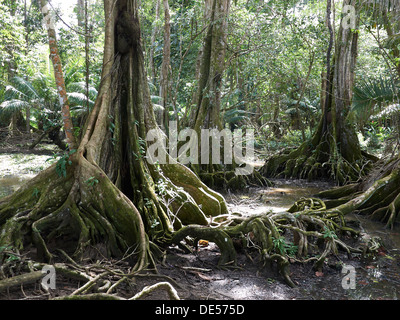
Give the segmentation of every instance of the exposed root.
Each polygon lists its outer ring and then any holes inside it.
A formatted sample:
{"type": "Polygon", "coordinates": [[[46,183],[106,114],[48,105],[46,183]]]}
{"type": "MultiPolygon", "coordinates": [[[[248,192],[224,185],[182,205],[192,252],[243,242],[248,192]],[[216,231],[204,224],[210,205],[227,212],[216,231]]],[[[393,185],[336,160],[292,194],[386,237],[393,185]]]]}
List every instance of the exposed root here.
{"type": "MultiPolygon", "coordinates": [[[[204,185],[190,170],[178,164],[164,167],[159,170],[152,169],[151,173],[158,185],[152,185],[150,178],[148,184],[142,184],[141,196],[136,198],[136,205],[115,185],[99,167],[83,156],[84,152],[77,152],[71,157],[64,176],[60,176],[55,165],[46,170],[12,195],[1,200],[0,205],[0,248],[7,247],[8,251],[0,250],[0,260],[3,264],[9,257],[9,251],[16,255],[33,245],[37,250],[37,259],[52,264],[57,257],[57,251],[72,257],[73,261],[80,261],[94,244],[102,244],[104,257],[120,257],[127,253],[132,267],[129,274],[134,275],[147,268],[155,268],[156,263],[154,259],[160,252],[158,246],[170,242],[172,233],[189,223],[207,224],[206,214],[226,215],[228,212],[224,198],[204,185]]],[[[73,295],[86,294],[110,273],[105,272],[89,279],[86,286],[78,289],[73,295]]],[[[119,284],[112,286],[103,283],[102,287],[112,290],[119,284]]]]}
{"type": "Polygon", "coordinates": [[[315,261],[314,269],[321,270],[327,257],[332,254],[337,255],[339,249],[349,253],[364,253],[376,251],[376,245],[366,244],[366,247],[354,248],[344,243],[339,237],[344,234],[358,236],[359,232],[347,226],[343,216],[339,211],[327,211],[325,205],[320,199],[301,199],[292,206],[290,212],[275,213],[271,212],[247,218],[231,217],[223,217],[231,222],[224,224],[218,224],[218,228],[199,226],[188,226],[176,233],[173,239],[173,243],[177,243],[185,239],[193,238],[196,245],[199,239],[215,242],[221,252],[221,258],[217,265],[222,266],[232,261],[236,262],[233,243],[241,243],[244,248],[257,250],[263,259],[265,264],[269,266],[272,262],[276,262],[279,270],[288,285],[292,287],[296,285],[290,277],[290,263],[315,261]]]}
{"type": "Polygon", "coordinates": [[[76,247],[73,255],[76,259],[81,256],[90,243],[94,244],[100,242],[106,243],[109,256],[117,256],[131,247],[136,247],[139,254],[136,269],[143,269],[148,263],[148,239],[143,224],[141,215],[131,201],[118,190],[101,170],[91,165],[85,160],[81,160],[81,164],[73,171],[71,167],[67,176],[61,182],[54,167],[47,170],[14,194],[1,202],[0,207],[0,222],[3,221],[0,245],[10,246],[18,252],[31,241],[36,246],[39,260],[50,262],[53,256],[50,252],[49,244],[65,235],[72,239],[76,239],[76,247]],[[89,177],[96,177],[96,185],[87,184],[89,177]],[[35,198],[34,194],[40,194],[39,199],[35,198]]]}
{"type": "Polygon", "coordinates": [[[235,171],[226,171],[204,172],[199,173],[199,176],[204,183],[208,186],[215,189],[220,190],[229,190],[233,191],[246,189],[250,186],[263,187],[268,187],[272,186],[272,182],[271,182],[254,169],[253,173],[248,175],[236,175],[235,171]]]}
{"type": "MultiPolygon", "coordinates": [[[[132,289],[131,285],[139,275],[134,274],[127,268],[129,265],[120,261],[114,261],[114,263],[99,263],[82,266],[75,262],[68,257],[68,261],[71,260],[74,264],[64,263],[57,263],[51,266],[57,276],[55,280],[61,276],[84,283],[79,288],[67,295],[54,298],[56,300],[135,300],[142,299],[158,290],[165,290],[171,300],[180,300],[179,296],[172,284],[166,281],[159,282],[149,286],[144,287],[140,292],[132,293],[130,297],[126,294],[123,296],[117,292],[119,287],[124,283],[132,289]]],[[[21,260],[19,263],[23,271],[31,270],[28,272],[24,272],[18,275],[0,280],[0,292],[3,292],[11,288],[33,283],[40,283],[44,291],[51,297],[51,288],[46,287],[46,283],[42,284],[45,274],[42,268],[50,266],[44,264],[38,263],[28,260],[21,260]]],[[[53,284],[57,287],[57,281],[53,284]]]]}
{"type": "Polygon", "coordinates": [[[400,214],[400,192],[393,201],[388,205],[375,210],[370,216],[372,219],[376,219],[381,221],[382,222],[386,222],[386,227],[390,227],[392,229],[400,214]]]}
{"type": "MultiPolygon", "coordinates": [[[[328,133],[322,134],[322,123],[321,121],[319,127],[315,134],[310,140],[306,141],[297,149],[288,149],[277,155],[275,155],[268,159],[260,171],[266,177],[307,179],[308,180],[315,180],[323,178],[330,179],[342,185],[360,181],[372,168],[372,164],[376,159],[362,151],[356,152],[354,150],[359,150],[359,146],[349,140],[344,144],[337,143],[331,134],[328,133]]],[[[348,131],[345,135],[350,134],[348,131]]]]}
{"type": "Polygon", "coordinates": [[[180,300],[179,296],[177,292],[172,286],[170,283],[166,282],[161,282],[154,285],[148,286],[146,287],[140,292],[128,300],[137,300],[145,297],[150,294],[156,290],[161,289],[166,290],[170,299],[173,300],[180,300]]]}
{"type": "Polygon", "coordinates": [[[0,292],[6,291],[9,288],[22,285],[23,284],[33,283],[43,278],[43,275],[41,271],[34,271],[32,272],[23,274],[9,278],[0,281],[0,292]]]}
{"type": "Polygon", "coordinates": [[[340,187],[320,193],[316,196],[327,199],[326,203],[330,206],[327,209],[328,212],[340,212],[343,216],[349,213],[355,213],[365,215],[385,223],[387,227],[393,228],[394,224],[399,221],[400,205],[400,170],[398,167],[398,161],[395,167],[389,165],[389,170],[382,171],[378,177],[374,180],[369,179],[359,184],[340,187]]]}
{"type": "Polygon", "coordinates": [[[225,266],[229,264],[236,264],[236,252],[231,238],[224,230],[207,227],[191,225],[183,228],[177,232],[175,234],[172,240],[172,243],[178,243],[182,240],[188,236],[195,238],[197,241],[201,239],[205,239],[210,241],[215,242],[221,251],[221,256],[218,263],[218,266],[225,266]]]}

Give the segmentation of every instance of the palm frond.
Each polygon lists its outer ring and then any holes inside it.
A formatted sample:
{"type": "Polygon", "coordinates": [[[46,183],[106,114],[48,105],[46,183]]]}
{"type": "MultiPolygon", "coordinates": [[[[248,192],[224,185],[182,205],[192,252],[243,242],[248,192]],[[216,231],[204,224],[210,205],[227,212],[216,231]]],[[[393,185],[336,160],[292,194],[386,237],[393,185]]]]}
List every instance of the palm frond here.
{"type": "Polygon", "coordinates": [[[400,33],[398,33],[390,36],[385,40],[384,45],[389,48],[392,47],[400,45],[400,33]]]}
{"type": "Polygon", "coordinates": [[[38,99],[39,97],[37,90],[34,87],[30,81],[25,79],[21,77],[16,77],[12,78],[11,82],[13,85],[13,87],[22,93],[29,99],[38,99]]]}
{"type": "Polygon", "coordinates": [[[84,59],[81,57],[79,57],[67,63],[65,67],[64,74],[65,84],[68,88],[69,84],[70,84],[75,82],[82,78],[83,72],[84,59]]]}
{"type": "Polygon", "coordinates": [[[153,95],[152,94],[151,99],[152,103],[155,104],[160,104],[162,101],[162,97],[153,95]]]}
{"type": "Polygon", "coordinates": [[[13,86],[11,85],[7,85],[5,91],[4,96],[4,100],[9,100],[16,99],[27,98],[26,94],[25,94],[13,86]]]}
{"type": "MultiPolygon", "coordinates": [[[[82,81],[78,82],[74,82],[69,84],[67,88],[67,91],[71,92],[75,92],[82,93],[86,94],[86,90],[87,90],[86,86],[86,82],[82,81]]],[[[88,90],[89,88],[89,98],[94,100],[97,96],[98,92],[96,88],[90,85],[89,84],[88,90]]]]}
{"type": "Polygon", "coordinates": [[[399,7],[399,3],[398,0],[361,0],[361,6],[362,6],[369,11],[369,13],[373,14],[375,17],[379,17],[385,9],[388,12],[394,12],[398,11],[399,7]]]}
{"type": "Polygon", "coordinates": [[[80,116],[87,113],[88,111],[86,106],[80,105],[76,105],[71,107],[71,113],[75,116],[80,116]]]}
{"type": "Polygon", "coordinates": [[[249,119],[248,114],[250,113],[247,111],[235,108],[230,110],[229,110],[224,113],[224,118],[225,122],[230,123],[235,123],[240,121],[249,119]]]}
{"type": "Polygon", "coordinates": [[[90,99],[88,100],[85,94],[84,93],[74,92],[69,92],[71,93],[67,93],[68,99],[69,102],[71,107],[74,106],[86,106],[89,101],[89,107],[91,107],[94,105],[94,101],[90,99]]]}
{"type": "Polygon", "coordinates": [[[399,97],[399,89],[397,85],[389,78],[385,78],[381,77],[377,79],[369,79],[360,81],[360,83],[354,87],[353,92],[353,97],[352,110],[358,114],[370,115],[374,113],[375,106],[381,107],[385,106],[396,101],[399,97]]]}
{"type": "Polygon", "coordinates": [[[29,102],[28,102],[21,100],[16,99],[13,99],[4,101],[0,104],[0,109],[1,107],[4,113],[10,114],[20,111],[26,108],[29,108],[30,106],[29,102]]]}

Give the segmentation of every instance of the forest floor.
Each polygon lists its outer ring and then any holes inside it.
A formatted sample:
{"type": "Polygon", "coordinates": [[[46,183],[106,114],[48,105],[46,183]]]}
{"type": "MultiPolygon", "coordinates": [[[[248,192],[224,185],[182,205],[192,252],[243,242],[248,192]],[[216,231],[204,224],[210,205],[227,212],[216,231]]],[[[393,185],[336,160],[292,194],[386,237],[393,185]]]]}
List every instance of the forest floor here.
{"type": "MultiPolygon", "coordinates": [[[[173,279],[173,284],[181,299],[192,300],[360,300],[368,299],[387,300],[399,300],[400,290],[400,229],[386,230],[382,225],[357,216],[350,216],[349,219],[358,224],[362,231],[371,235],[379,235],[383,240],[385,247],[376,257],[363,257],[355,254],[351,259],[344,253],[328,258],[322,273],[315,272],[312,264],[304,264],[293,262],[290,266],[292,280],[298,285],[294,288],[290,288],[279,274],[276,265],[266,269],[259,259],[256,251],[246,250],[238,251],[237,268],[224,270],[216,267],[220,254],[218,247],[212,242],[200,247],[190,255],[175,247],[167,247],[164,261],[157,266],[159,275],[149,274],[136,277],[134,286],[121,286],[119,294],[128,298],[146,286],[168,279],[173,279]],[[342,287],[343,274],[341,273],[343,264],[354,266],[356,273],[356,289],[346,289],[342,287]]],[[[277,180],[275,186],[270,188],[250,188],[241,192],[224,194],[231,210],[245,215],[262,213],[268,210],[285,210],[297,199],[303,196],[309,196],[318,191],[330,187],[329,183],[285,180],[277,180]]],[[[25,181],[49,165],[48,159],[58,150],[55,146],[45,142],[39,145],[33,151],[26,148],[32,138],[22,138],[11,141],[0,138],[0,197],[13,191],[25,181]]],[[[81,285],[76,281],[59,276],[56,280],[56,289],[45,293],[37,283],[11,289],[7,292],[0,293],[0,300],[43,300],[70,294],[81,285]]],[[[167,294],[162,291],[156,291],[146,299],[168,299],[167,294]]]]}

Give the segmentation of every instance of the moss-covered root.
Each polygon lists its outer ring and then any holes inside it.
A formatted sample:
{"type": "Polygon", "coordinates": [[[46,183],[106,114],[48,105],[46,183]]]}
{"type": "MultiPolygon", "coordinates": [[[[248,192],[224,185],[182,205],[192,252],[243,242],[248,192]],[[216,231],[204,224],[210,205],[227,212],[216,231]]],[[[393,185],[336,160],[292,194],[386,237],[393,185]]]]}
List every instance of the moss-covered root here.
{"type": "Polygon", "coordinates": [[[289,286],[293,288],[297,286],[296,285],[292,280],[290,276],[290,266],[289,262],[287,258],[279,254],[275,254],[271,256],[266,256],[265,259],[277,260],[278,268],[280,273],[283,277],[285,281],[289,286]]]}
{"type": "Polygon", "coordinates": [[[134,205],[108,178],[101,169],[81,158],[68,168],[67,177],[59,177],[54,167],[47,170],[18,191],[0,202],[0,246],[12,247],[17,252],[31,243],[37,248],[38,259],[49,262],[52,257],[49,246],[61,236],[66,236],[70,239],[76,241],[75,258],[79,258],[89,244],[104,243],[108,256],[120,256],[127,251],[135,249],[138,257],[135,270],[144,268],[150,262],[149,243],[141,215],[134,205]]]}
{"type": "Polygon", "coordinates": [[[388,174],[385,174],[380,178],[365,184],[363,188],[352,185],[346,186],[318,194],[321,196],[333,199],[340,196],[336,206],[327,204],[335,200],[326,201],[328,209],[326,212],[334,212],[339,213],[343,216],[349,213],[355,213],[370,216],[373,218],[379,219],[383,222],[386,222],[388,227],[393,227],[394,223],[399,219],[400,205],[400,169],[396,168],[388,174]],[[347,197],[343,194],[349,193],[347,197]],[[350,192],[355,191],[355,193],[350,192]]]}
{"type": "MultiPolygon", "coordinates": [[[[366,155],[359,153],[357,157],[353,154],[350,158],[347,153],[347,157],[339,151],[344,148],[338,148],[333,140],[327,136],[322,137],[314,136],[314,138],[305,142],[298,148],[294,150],[288,149],[277,155],[275,155],[268,159],[260,171],[265,177],[275,177],[296,178],[312,180],[316,180],[323,177],[335,180],[341,185],[347,184],[353,181],[358,181],[360,177],[366,175],[371,168],[371,158],[366,155]]],[[[349,144],[347,150],[352,147],[349,144]]]]}
{"type": "Polygon", "coordinates": [[[395,222],[399,219],[400,215],[400,192],[396,197],[389,205],[379,208],[373,212],[370,216],[372,219],[376,219],[386,223],[386,227],[393,229],[395,222]]]}
{"type": "Polygon", "coordinates": [[[173,184],[184,189],[195,201],[199,205],[206,216],[216,216],[229,213],[226,202],[223,196],[208,187],[188,168],[178,163],[161,165],[161,169],[164,175],[171,180],[173,184]]]}
{"type": "Polygon", "coordinates": [[[221,256],[218,263],[218,266],[221,267],[229,265],[236,265],[236,251],[234,247],[233,242],[231,238],[227,233],[220,229],[196,225],[192,225],[184,227],[175,233],[172,239],[172,243],[177,244],[181,241],[187,237],[191,237],[199,240],[201,239],[210,241],[215,243],[219,248],[221,252],[221,256]]]}

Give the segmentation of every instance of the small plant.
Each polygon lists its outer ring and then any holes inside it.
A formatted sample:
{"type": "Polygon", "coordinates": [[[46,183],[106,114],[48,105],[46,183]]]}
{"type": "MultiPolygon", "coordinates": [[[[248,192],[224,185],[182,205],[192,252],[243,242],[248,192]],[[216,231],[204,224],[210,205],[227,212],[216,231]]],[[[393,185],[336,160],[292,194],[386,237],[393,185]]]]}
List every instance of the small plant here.
{"type": "Polygon", "coordinates": [[[148,208],[152,208],[151,207],[153,203],[153,202],[152,200],[145,197],[145,198],[142,199],[145,201],[144,205],[148,208]]]}
{"type": "Polygon", "coordinates": [[[0,254],[3,254],[9,258],[5,259],[5,262],[17,261],[22,260],[18,256],[12,253],[12,247],[10,246],[0,246],[0,254]]]}
{"type": "Polygon", "coordinates": [[[160,223],[157,219],[154,219],[151,226],[149,227],[152,229],[156,228],[160,223]]]}
{"type": "Polygon", "coordinates": [[[137,141],[136,141],[138,152],[139,154],[136,153],[132,151],[132,153],[135,157],[136,160],[142,159],[147,157],[145,156],[146,152],[146,141],[140,137],[139,137],[137,141]]]}
{"type": "Polygon", "coordinates": [[[66,169],[67,165],[71,165],[72,163],[72,162],[69,157],[77,151],[74,149],[70,151],[62,156],[57,162],[56,166],[56,170],[57,174],[61,177],[66,177],[67,171],[66,169]]]}
{"type": "Polygon", "coordinates": [[[53,163],[56,159],[57,161],[56,166],[56,170],[57,174],[61,177],[66,177],[66,171],[67,165],[71,165],[73,163],[72,162],[69,157],[77,151],[74,149],[63,155],[58,154],[54,153],[51,157],[46,160],[46,162],[50,162],[53,163]]]}
{"type": "Polygon", "coordinates": [[[39,199],[40,195],[40,192],[38,188],[34,188],[33,193],[32,191],[32,196],[36,198],[37,199],[39,199]]]}
{"type": "Polygon", "coordinates": [[[166,195],[167,193],[167,185],[166,181],[160,179],[156,185],[157,190],[159,195],[162,196],[166,195]]]}
{"type": "Polygon", "coordinates": [[[99,181],[99,180],[94,177],[90,177],[89,179],[85,181],[85,183],[92,187],[100,182],[99,181]]]}
{"type": "Polygon", "coordinates": [[[325,226],[324,229],[323,233],[322,231],[323,237],[325,239],[336,239],[338,238],[334,231],[330,230],[329,228],[325,226]]]}
{"type": "Polygon", "coordinates": [[[292,243],[286,241],[283,237],[278,237],[280,238],[274,238],[272,239],[274,247],[277,250],[282,254],[286,254],[290,256],[294,256],[297,252],[298,247],[292,243]]]}

